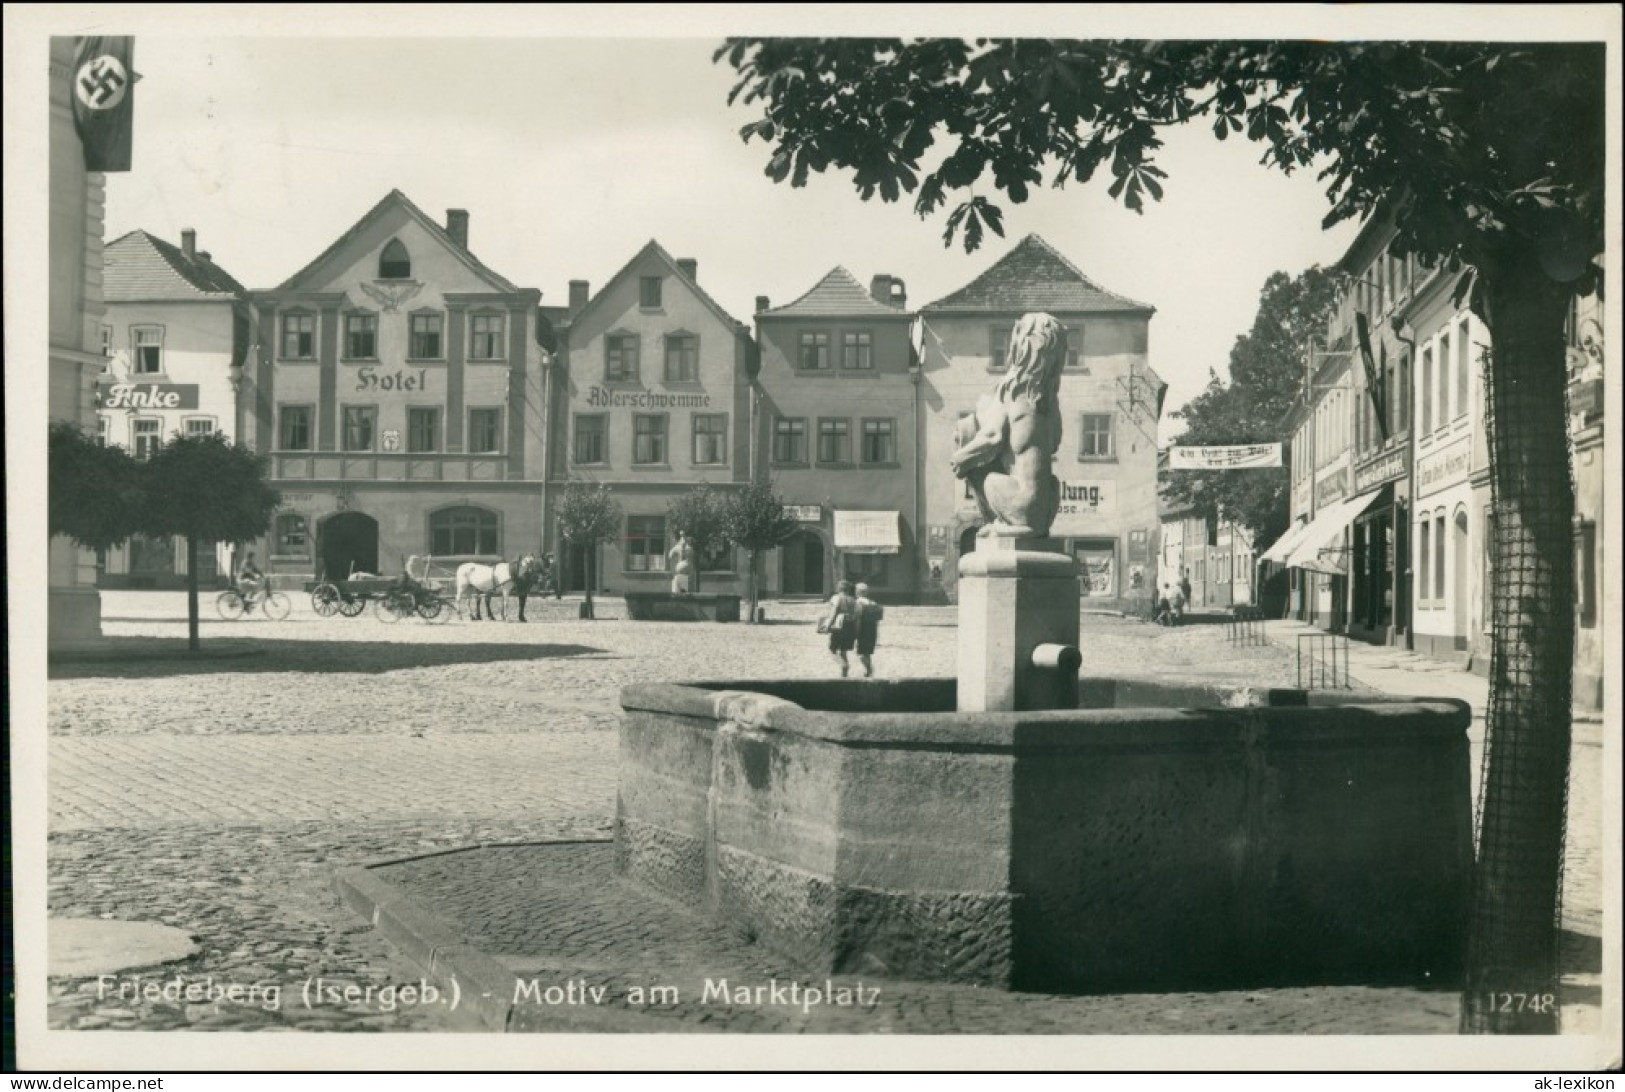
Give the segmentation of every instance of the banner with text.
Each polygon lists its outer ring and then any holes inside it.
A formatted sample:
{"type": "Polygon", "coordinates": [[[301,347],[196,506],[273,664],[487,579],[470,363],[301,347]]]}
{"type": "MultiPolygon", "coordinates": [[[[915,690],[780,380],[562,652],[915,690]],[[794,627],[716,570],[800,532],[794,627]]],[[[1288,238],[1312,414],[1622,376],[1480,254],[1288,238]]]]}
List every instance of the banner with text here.
{"type": "Polygon", "coordinates": [[[1282,445],[1278,443],[1195,447],[1172,446],[1169,450],[1169,469],[1215,470],[1236,469],[1276,468],[1282,466],[1282,445]]]}

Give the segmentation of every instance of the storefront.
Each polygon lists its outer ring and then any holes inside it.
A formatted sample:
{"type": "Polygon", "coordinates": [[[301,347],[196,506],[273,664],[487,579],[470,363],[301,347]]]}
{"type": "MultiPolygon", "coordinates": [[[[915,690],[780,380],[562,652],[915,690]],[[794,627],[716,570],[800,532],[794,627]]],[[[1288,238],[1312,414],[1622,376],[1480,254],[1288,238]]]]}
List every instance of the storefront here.
{"type": "Polygon", "coordinates": [[[1363,495],[1378,490],[1380,495],[1353,521],[1351,540],[1349,636],[1372,643],[1391,644],[1402,642],[1408,626],[1404,584],[1408,549],[1405,510],[1409,491],[1410,445],[1407,437],[1358,462],[1355,468],[1356,491],[1363,495]]]}

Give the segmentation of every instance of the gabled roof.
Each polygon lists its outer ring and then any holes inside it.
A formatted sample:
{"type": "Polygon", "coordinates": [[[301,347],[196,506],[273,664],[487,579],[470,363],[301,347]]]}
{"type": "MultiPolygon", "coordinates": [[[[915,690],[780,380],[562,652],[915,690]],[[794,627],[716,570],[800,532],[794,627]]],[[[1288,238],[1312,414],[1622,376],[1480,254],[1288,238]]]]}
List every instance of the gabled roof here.
{"type": "Polygon", "coordinates": [[[104,247],[103,296],[107,303],[147,301],[214,299],[230,300],[242,298],[247,290],[224,270],[199,253],[189,258],[181,249],[137,228],[104,247]]]}
{"type": "Polygon", "coordinates": [[[922,312],[1120,312],[1153,313],[1155,308],[1100,288],[1039,236],[1030,234],[967,286],[923,308],[922,312]]]}
{"type": "Polygon", "coordinates": [[[475,273],[491,282],[499,291],[510,292],[520,291],[516,286],[480,262],[467,248],[456,243],[439,223],[425,214],[398,189],[392,189],[383,199],[314,259],[278,287],[278,292],[296,289],[298,283],[333,255],[342,250],[358,237],[375,221],[391,208],[398,208],[404,211],[450,252],[462,260],[475,273]]]}
{"type": "Polygon", "coordinates": [[[763,315],[782,316],[854,316],[879,315],[897,318],[906,317],[905,312],[876,300],[848,270],[838,265],[804,295],[791,303],[762,312],[763,315]]]}
{"type": "Polygon", "coordinates": [[[748,331],[747,327],[729,314],[692,279],[687,276],[677,264],[675,259],[656,241],[652,239],[646,245],[633,255],[616,274],[612,276],[571,321],[572,325],[580,321],[581,317],[594,310],[646,255],[653,254],[666,264],[674,274],[690,288],[700,300],[708,306],[721,321],[739,331],[748,331]]]}

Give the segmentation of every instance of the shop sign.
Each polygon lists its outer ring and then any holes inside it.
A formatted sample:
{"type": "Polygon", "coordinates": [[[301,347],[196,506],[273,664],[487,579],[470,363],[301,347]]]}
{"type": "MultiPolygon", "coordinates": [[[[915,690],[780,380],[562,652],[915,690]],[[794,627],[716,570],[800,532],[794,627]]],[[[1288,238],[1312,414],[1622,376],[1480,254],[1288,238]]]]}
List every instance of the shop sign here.
{"type": "Polygon", "coordinates": [[[1346,468],[1340,468],[1333,475],[1317,481],[1315,485],[1315,498],[1317,507],[1323,507],[1346,496],[1348,492],[1346,468]]]}
{"type": "Polygon", "coordinates": [[[621,389],[613,390],[600,386],[594,386],[588,389],[586,401],[589,406],[605,408],[629,408],[643,410],[699,408],[710,408],[712,396],[703,392],[694,392],[670,394],[642,389],[631,390],[621,389]]]}
{"type": "Polygon", "coordinates": [[[419,369],[414,372],[402,369],[397,369],[391,372],[382,372],[379,368],[369,366],[358,369],[355,390],[359,392],[392,391],[423,391],[427,389],[427,369],[419,369]]]}
{"type": "Polygon", "coordinates": [[[1355,493],[1363,493],[1389,482],[1403,478],[1408,468],[1409,446],[1395,447],[1366,460],[1355,467],[1355,493]]]}
{"type": "Polygon", "coordinates": [[[1113,514],[1115,510],[1115,496],[1112,482],[1096,480],[1070,480],[1060,479],[1058,483],[1060,494],[1060,502],[1056,519],[1052,525],[1052,534],[1059,535],[1075,534],[1099,526],[1096,517],[1113,514]]]}
{"type": "Polygon", "coordinates": [[[1425,494],[1465,479],[1470,465],[1471,445],[1470,438],[1464,438],[1444,449],[1433,453],[1418,461],[1418,494],[1425,494]]]}
{"type": "Polygon", "coordinates": [[[822,507],[818,505],[785,505],[782,509],[788,518],[801,522],[808,522],[817,523],[822,521],[822,507]]]}
{"type": "Polygon", "coordinates": [[[1275,468],[1282,467],[1282,444],[1278,443],[1198,447],[1170,446],[1168,465],[1170,469],[1205,469],[1209,470],[1275,468]]]}
{"type": "Polygon", "coordinates": [[[199,405],[199,388],[197,384],[117,383],[98,385],[95,389],[95,401],[97,408],[105,410],[155,410],[196,409],[199,405]]]}

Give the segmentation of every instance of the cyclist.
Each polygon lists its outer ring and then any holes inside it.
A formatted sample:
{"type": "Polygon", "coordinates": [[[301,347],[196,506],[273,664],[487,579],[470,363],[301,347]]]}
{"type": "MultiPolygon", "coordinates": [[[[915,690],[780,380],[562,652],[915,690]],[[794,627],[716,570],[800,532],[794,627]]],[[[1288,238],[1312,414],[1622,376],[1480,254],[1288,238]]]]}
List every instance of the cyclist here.
{"type": "Polygon", "coordinates": [[[254,552],[250,551],[246,555],[237,575],[237,586],[246,610],[252,610],[258,599],[264,590],[264,575],[257,565],[254,552]]]}

